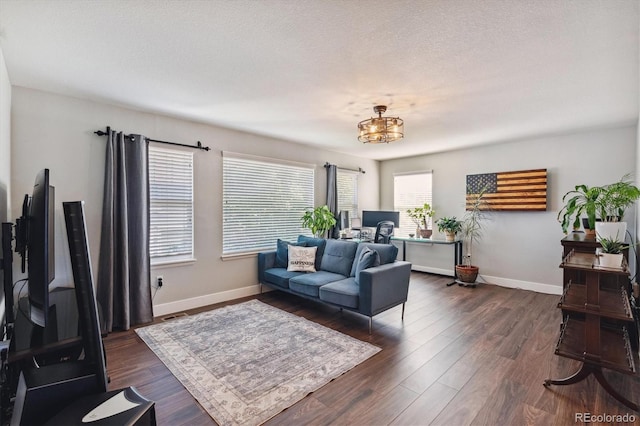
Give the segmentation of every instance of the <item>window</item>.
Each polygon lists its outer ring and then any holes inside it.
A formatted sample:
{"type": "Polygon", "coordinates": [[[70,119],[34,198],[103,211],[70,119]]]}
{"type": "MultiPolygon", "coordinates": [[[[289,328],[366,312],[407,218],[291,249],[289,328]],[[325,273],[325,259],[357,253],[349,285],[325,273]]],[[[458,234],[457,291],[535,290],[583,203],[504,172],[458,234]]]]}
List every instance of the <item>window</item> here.
{"type": "Polygon", "coordinates": [[[314,167],[310,165],[268,159],[223,152],[223,255],[229,255],[274,249],[277,237],[289,241],[295,241],[300,233],[309,233],[301,227],[301,219],[305,210],[314,207],[314,167]]]}
{"type": "Polygon", "coordinates": [[[337,174],[338,210],[345,210],[349,211],[349,218],[359,217],[358,202],[358,178],[359,172],[347,170],[338,169],[337,174]]]}
{"type": "MultiPolygon", "coordinates": [[[[410,219],[406,212],[409,209],[421,206],[425,203],[429,203],[433,208],[432,195],[432,172],[417,172],[394,175],[394,210],[400,211],[400,229],[394,230],[394,234],[401,237],[408,237],[408,234],[415,233],[416,227],[415,223],[410,219]]],[[[433,229],[432,218],[428,218],[428,223],[429,229],[433,229]]]]}
{"type": "Polygon", "coordinates": [[[170,263],[176,261],[193,260],[193,153],[184,151],[161,149],[149,146],[149,153],[150,219],[150,255],[152,264],[170,263]]]}

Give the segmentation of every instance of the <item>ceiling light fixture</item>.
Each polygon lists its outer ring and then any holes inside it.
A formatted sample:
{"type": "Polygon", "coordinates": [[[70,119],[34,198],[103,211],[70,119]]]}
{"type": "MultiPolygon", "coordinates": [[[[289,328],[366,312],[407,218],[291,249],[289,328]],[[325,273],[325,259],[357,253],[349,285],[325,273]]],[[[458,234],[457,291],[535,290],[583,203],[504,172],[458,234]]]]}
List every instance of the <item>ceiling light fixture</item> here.
{"type": "Polygon", "coordinates": [[[386,111],[387,107],[382,105],[378,105],[373,107],[374,112],[378,114],[378,117],[373,117],[358,123],[358,128],[359,132],[358,141],[365,143],[374,143],[376,144],[393,142],[404,138],[404,123],[402,119],[398,117],[382,117],[382,114],[386,111]]]}

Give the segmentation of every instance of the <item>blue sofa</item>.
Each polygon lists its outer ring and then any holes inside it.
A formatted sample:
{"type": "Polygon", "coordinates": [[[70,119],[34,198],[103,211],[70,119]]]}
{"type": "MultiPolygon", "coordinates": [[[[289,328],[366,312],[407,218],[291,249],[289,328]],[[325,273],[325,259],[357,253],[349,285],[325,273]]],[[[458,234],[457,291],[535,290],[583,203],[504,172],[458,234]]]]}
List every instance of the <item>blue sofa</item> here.
{"type": "Polygon", "coordinates": [[[307,237],[300,235],[295,245],[310,246],[317,247],[315,263],[316,272],[295,272],[287,270],[284,249],[286,242],[279,242],[279,250],[258,253],[258,273],[260,286],[265,285],[271,288],[359,313],[369,317],[369,330],[371,334],[372,317],[386,310],[401,304],[403,305],[402,316],[404,315],[404,305],[407,300],[411,267],[411,263],[396,260],[398,249],[394,245],[369,243],[361,243],[345,240],[323,239],[307,237]],[[363,252],[366,248],[375,251],[379,260],[379,265],[360,270],[362,265],[363,252]]]}

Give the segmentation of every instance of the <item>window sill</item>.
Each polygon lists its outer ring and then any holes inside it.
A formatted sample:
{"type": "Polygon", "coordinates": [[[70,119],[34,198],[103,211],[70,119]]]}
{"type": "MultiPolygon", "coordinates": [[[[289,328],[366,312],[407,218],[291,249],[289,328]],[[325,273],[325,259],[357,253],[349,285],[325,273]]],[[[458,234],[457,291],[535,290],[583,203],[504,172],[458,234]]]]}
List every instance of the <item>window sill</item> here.
{"type": "Polygon", "coordinates": [[[151,261],[151,268],[160,268],[173,267],[184,266],[193,264],[198,260],[195,258],[190,258],[186,259],[182,259],[171,260],[169,259],[165,260],[151,261]]]}
{"type": "Polygon", "coordinates": [[[257,257],[258,253],[260,253],[268,250],[264,249],[266,250],[262,250],[249,252],[240,253],[224,254],[221,256],[221,260],[225,261],[232,260],[236,260],[240,259],[247,258],[257,257]]]}

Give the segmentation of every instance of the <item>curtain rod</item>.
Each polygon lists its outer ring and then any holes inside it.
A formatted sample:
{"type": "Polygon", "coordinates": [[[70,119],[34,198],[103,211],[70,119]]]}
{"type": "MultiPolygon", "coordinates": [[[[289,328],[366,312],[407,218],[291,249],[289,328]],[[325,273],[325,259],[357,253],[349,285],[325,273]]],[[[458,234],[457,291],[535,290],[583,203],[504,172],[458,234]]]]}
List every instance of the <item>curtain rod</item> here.
{"type": "MultiPolygon", "coordinates": [[[[358,172],[364,174],[366,173],[366,171],[359,167],[358,169],[347,168],[338,166],[336,166],[338,169],[351,171],[358,172]]],[[[328,168],[331,164],[328,162],[326,162],[324,166],[326,168],[328,168]]]]}
{"type": "MultiPolygon", "coordinates": [[[[207,146],[202,146],[201,142],[197,140],[197,145],[190,145],[173,142],[159,140],[147,138],[148,141],[153,142],[172,145],[185,147],[207,151],[211,149],[207,146]]],[[[104,136],[110,133],[111,128],[108,126],[106,132],[100,130],[93,132],[99,136],[104,136]]],[[[125,138],[132,139],[132,135],[128,135],[124,134],[125,138]]]]}

